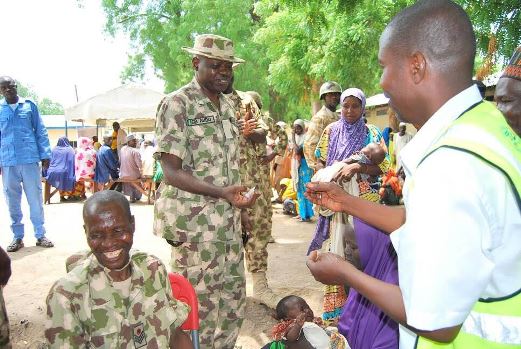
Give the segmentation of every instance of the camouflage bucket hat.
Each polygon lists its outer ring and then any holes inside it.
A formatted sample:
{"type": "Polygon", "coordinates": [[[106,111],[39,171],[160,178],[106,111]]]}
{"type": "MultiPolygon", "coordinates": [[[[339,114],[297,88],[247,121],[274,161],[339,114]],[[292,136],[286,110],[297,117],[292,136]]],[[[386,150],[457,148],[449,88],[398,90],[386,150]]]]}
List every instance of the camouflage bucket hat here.
{"type": "Polygon", "coordinates": [[[183,50],[195,55],[199,55],[214,59],[236,63],[244,63],[243,59],[234,56],[234,49],[233,42],[229,39],[221,36],[210,34],[197,35],[195,39],[193,48],[186,47],[182,47],[183,50]]]}

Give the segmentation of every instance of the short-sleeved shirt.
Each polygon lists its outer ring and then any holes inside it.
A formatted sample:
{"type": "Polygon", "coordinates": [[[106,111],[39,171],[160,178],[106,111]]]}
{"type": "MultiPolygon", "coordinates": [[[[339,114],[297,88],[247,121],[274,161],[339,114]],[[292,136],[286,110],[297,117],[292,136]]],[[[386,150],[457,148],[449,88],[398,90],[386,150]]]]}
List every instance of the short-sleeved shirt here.
{"type": "MultiPolygon", "coordinates": [[[[506,177],[497,169],[476,156],[466,152],[445,147],[438,149],[422,161],[443,132],[457,117],[474,104],[482,101],[477,87],[471,86],[445,103],[422,127],[402,151],[402,162],[406,176],[403,192],[406,211],[406,223],[390,235],[398,256],[399,281],[409,326],[428,331],[463,324],[479,298],[488,299],[509,296],[521,289],[521,217],[513,191],[506,177]]],[[[401,325],[400,330],[400,348],[414,348],[416,336],[401,325]]],[[[447,133],[456,138],[474,138],[477,134],[462,134],[454,129],[449,129],[447,133]]]]}
{"type": "Polygon", "coordinates": [[[62,349],[67,348],[167,348],[173,331],[186,320],[189,310],[187,305],[174,299],[165,267],[159,259],[144,252],[131,252],[131,276],[129,296],[125,297],[115,286],[93,254],[79,254],[80,260],[76,262],[69,273],[53,285],[47,297],[47,319],[45,337],[50,348],[62,349]]]}
{"type": "MultiPolygon", "coordinates": [[[[158,107],[156,126],[157,152],[175,155],[182,160],[182,169],[201,181],[220,187],[240,184],[239,167],[239,136],[234,109],[229,100],[223,95],[219,95],[220,111],[202,91],[195,77],[190,83],[165,97],[158,107]]],[[[240,210],[234,207],[226,200],[188,192],[167,184],[163,181],[158,191],[159,196],[155,204],[154,233],[168,240],[197,242],[212,241],[228,241],[240,239],[240,210]]]]}

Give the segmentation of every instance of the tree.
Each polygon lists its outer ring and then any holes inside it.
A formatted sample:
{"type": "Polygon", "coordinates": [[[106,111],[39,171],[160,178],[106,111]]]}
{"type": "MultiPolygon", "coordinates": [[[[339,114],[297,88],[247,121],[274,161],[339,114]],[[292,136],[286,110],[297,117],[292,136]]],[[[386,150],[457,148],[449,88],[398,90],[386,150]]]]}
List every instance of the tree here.
{"type": "Polygon", "coordinates": [[[38,105],[38,108],[41,115],[64,115],[64,110],[62,105],[47,98],[40,99],[36,93],[29,87],[17,81],[17,89],[19,95],[30,99],[38,105]]]}
{"type": "MultiPolygon", "coordinates": [[[[175,90],[190,80],[193,74],[190,58],[181,50],[181,46],[191,46],[195,35],[201,33],[213,33],[225,36],[235,41],[237,55],[248,61],[236,68],[236,88],[242,90],[256,90],[261,94],[264,103],[276,119],[292,120],[298,117],[309,118],[312,112],[310,106],[317,106],[319,85],[326,80],[336,80],[342,87],[357,86],[370,95],[381,91],[378,84],[380,73],[377,58],[379,36],[387,24],[398,11],[411,4],[414,0],[205,0],[196,1],[176,0],[103,0],[102,5],[107,16],[106,29],[110,35],[120,31],[128,33],[133,43],[133,53],[129,58],[129,62],[122,74],[123,80],[143,78],[143,67],[147,61],[151,61],[157,75],[165,80],[167,91],[175,90]]],[[[485,67],[507,58],[520,43],[521,33],[519,0],[456,0],[467,10],[474,24],[478,40],[478,59],[485,67]]]]}

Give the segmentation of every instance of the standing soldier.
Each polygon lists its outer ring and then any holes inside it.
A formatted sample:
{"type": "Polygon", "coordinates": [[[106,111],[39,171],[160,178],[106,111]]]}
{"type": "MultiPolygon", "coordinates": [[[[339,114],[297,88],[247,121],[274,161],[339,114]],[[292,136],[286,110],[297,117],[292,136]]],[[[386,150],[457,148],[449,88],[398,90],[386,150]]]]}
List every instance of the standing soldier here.
{"type": "Polygon", "coordinates": [[[272,224],[271,191],[269,179],[269,165],[262,160],[266,154],[266,136],[268,129],[264,122],[258,104],[250,94],[234,90],[232,80],[229,97],[232,101],[239,117],[249,124],[243,131],[240,140],[241,168],[241,179],[245,185],[251,187],[255,186],[261,194],[249,213],[251,220],[251,237],[245,245],[247,270],[252,273],[253,287],[254,296],[262,303],[275,310],[278,299],[268,286],[266,277],[268,252],[267,246],[271,237],[272,224]]]}
{"type": "Polygon", "coordinates": [[[244,318],[245,284],[240,222],[242,208],[250,207],[257,198],[241,195],[247,188],[240,185],[238,140],[239,132],[233,108],[222,93],[229,86],[232,75],[232,65],[244,61],[234,56],[234,48],[231,40],[217,35],[205,34],[196,36],[193,48],[182,48],[195,56],[191,60],[196,75],[191,82],[164,98],[157,110],[156,135],[164,176],[155,206],[154,233],[166,239],[172,247],[172,271],[180,273],[189,279],[198,295],[201,338],[202,348],[233,348],[244,318]]]}
{"type": "Polygon", "coordinates": [[[304,156],[307,162],[308,166],[316,172],[321,167],[317,168],[319,165],[317,158],[315,156],[315,150],[323,131],[329,124],[338,120],[339,116],[336,112],[336,108],[340,102],[341,88],[339,84],[333,81],[327,81],[320,88],[320,100],[324,100],[324,105],[312,118],[309,124],[304,145],[304,156]]]}

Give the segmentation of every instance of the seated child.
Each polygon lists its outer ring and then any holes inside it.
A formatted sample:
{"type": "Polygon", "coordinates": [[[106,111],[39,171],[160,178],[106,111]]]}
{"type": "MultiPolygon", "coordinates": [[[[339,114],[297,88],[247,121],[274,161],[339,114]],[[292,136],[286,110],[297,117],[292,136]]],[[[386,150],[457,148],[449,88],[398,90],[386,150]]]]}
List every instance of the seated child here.
{"type": "Polygon", "coordinates": [[[276,313],[279,323],[273,327],[272,336],[274,341],[263,347],[263,349],[345,349],[349,348],[347,341],[335,328],[331,327],[324,328],[321,317],[314,317],[313,312],[305,300],[300,297],[293,295],[289,295],[280,300],[276,307],[276,313]]]}
{"type": "Polygon", "coordinates": [[[283,213],[288,215],[295,216],[298,214],[298,203],[297,196],[296,192],[293,187],[293,182],[291,178],[283,178],[280,182],[280,189],[279,194],[280,200],[283,204],[283,213]]]}

